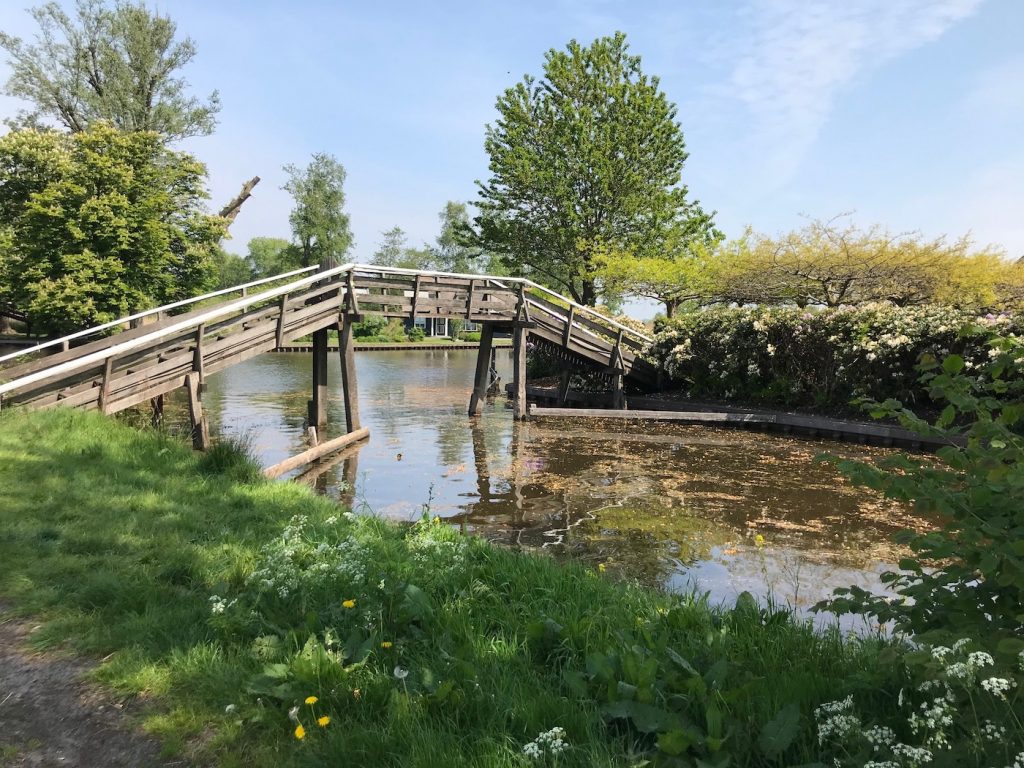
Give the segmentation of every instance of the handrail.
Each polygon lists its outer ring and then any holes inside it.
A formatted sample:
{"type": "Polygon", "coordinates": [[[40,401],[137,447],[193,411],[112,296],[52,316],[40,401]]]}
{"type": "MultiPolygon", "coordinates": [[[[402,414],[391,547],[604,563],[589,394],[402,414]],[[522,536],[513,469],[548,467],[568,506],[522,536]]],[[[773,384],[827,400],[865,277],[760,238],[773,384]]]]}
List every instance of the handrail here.
{"type": "Polygon", "coordinates": [[[81,330],[65,336],[40,343],[34,346],[0,356],[0,363],[22,356],[36,352],[42,349],[61,344],[139,319],[197,302],[308,272],[320,268],[317,266],[311,266],[264,278],[247,283],[182,300],[150,309],[96,326],[81,330]]]}
{"type": "Polygon", "coordinates": [[[307,286],[329,277],[346,272],[354,266],[350,263],[326,270],[276,288],[216,307],[203,314],[181,321],[109,347],[39,371],[0,385],[0,395],[53,376],[73,371],[117,356],[179,332],[204,324],[246,308],[253,304],[269,300],[307,286]]]}
{"type": "Polygon", "coordinates": [[[523,284],[555,297],[580,311],[592,316],[625,332],[633,335],[648,343],[654,342],[653,338],[646,335],[598,312],[589,306],[580,304],[558,293],[527,278],[509,277],[503,277],[466,273],[452,273],[372,265],[356,264],[353,269],[359,269],[410,275],[416,275],[444,277],[452,277],[461,279],[490,280],[500,285],[504,282],[523,284]]]}
{"type": "MultiPolygon", "coordinates": [[[[172,335],[210,322],[255,304],[270,300],[323,280],[352,271],[363,271],[480,280],[486,280],[504,288],[503,282],[520,284],[541,290],[569,303],[573,307],[648,342],[652,340],[639,332],[602,315],[526,278],[502,277],[463,273],[453,273],[349,263],[340,266],[316,272],[309,276],[270,290],[212,308],[207,312],[178,322],[83,356],[27,375],[15,380],[0,384],[0,395],[19,389],[30,384],[107,360],[172,335]]],[[[240,285],[233,289],[224,289],[224,293],[240,289],[240,285]]]]}

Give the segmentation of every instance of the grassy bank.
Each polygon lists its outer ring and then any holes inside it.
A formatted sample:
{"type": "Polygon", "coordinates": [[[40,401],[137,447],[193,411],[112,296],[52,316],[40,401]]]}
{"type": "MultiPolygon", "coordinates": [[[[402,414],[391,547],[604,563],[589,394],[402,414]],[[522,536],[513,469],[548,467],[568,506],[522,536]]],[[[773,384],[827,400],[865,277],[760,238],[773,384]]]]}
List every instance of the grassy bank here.
{"type": "Polygon", "coordinates": [[[512,766],[538,764],[569,766],[660,765],[789,765],[813,762],[820,757],[813,707],[852,693],[872,713],[894,708],[899,681],[885,682],[887,649],[817,633],[745,600],[722,611],[694,599],[659,594],[611,581],[596,571],[497,548],[430,521],[403,529],[368,517],[356,519],[299,485],[265,482],[229,449],[199,459],[182,445],[160,434],[136,431],[98,415],[58,410],[39,414],[5,413],[0,422],[0,596],[42,623],[32,642],[43,647],[63,646],[101,660],[95,675],[106,685],[149,701],[144,727],[162,738],[168,753],[222,765],[512,766]]]}

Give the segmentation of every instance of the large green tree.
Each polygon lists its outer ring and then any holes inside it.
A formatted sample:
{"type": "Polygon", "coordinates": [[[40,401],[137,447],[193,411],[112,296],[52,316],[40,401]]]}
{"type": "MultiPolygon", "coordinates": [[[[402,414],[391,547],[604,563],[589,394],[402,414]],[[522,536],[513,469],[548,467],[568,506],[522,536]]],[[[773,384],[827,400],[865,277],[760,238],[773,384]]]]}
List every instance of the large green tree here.
{"type": "Polygon", "coordinates": [[[545,55],[544,73],[540,81],[528,76],[498,97],[499,120],[487,127],[485,147],[490,159],[490,179],[479,186],[478,243],[501,255],[511,269],[537,278],[569,292],[582,303],[595,304],[601,290],[595,255],[612,251],[648,256],[666,227],[687,216],[690,205],[680,176],[687,154],[675,107],[659,88],[659,79],[642,73],[640,58],[629,54],[625,34],[597,39],[587,48],[573,40],[564,51],[551,50],[545,55]]]}
{"type": "Polygon", "coordinates": [[[374,265],[423,270],[433,269],[437,266],[434,261],[435,254],[429,248],[415,248],[408,245],[406,233],[398,225],[383,233],[383,239],[370,260],[374,265]]]}
{"type": "Polygon", "coordinates": [[[473,235],[472,220],[466,203],[449,200],[439,214],[441,228],[436,240],[436,245],[431,248],[434,253],[434,260],[440,270],[461,273],[504,274],[504,268],[498,256],[480,247],[473,235]]]}
{"type": "Polygon", "coordinates": [[[344,168],[332,155],[316,152],[305,169],[289,164],[284,169],[290,178],[283,188],[292,194],[295,204],[289,220],[301,254],[301,266],[321,265],[326,267],[340,265],[353,242],[348,216],[344,211],[345,197],[343,189],[346,174],[344,168]]]}
{"type": "Polygon", "coordinates": [[[256,237],[248,240],[246,261],[254,278],[268,277],[297,269],[301,266],[302,255],[299,248],[285,239],[270,237],[256,237]]]}
{"type": "Polygon", "coordinates": [[[102,122],[82,132],[70,134],[29,130],[12,132],[0,138],[0,239],[5,298],[30,315],[35,327],[52,332],[66,332],[110,320],[139,309],[194,296],[215,281],[217,245],[224,233],[224,219],[205,213],[205,167],[189,155],[169,150],[156,132],[123,132],[102,122]]]}
{"type": "Polygon", "coordinates": [[[155,131],[170,141],[198,135],[211,134],[220,102],[215,91],[203,102],[187,94],[187,84],[177,73],[195,57],[196,50],[192,39],[175,40],[176,24],[169,18],[149,10],[144,4],[118,1],[111,5],[103,0],[77,0],[73,17],[52,1],[30,11],[40,27],[34,45],[0,31],[0,47],[8,53],[11,72],[4,93],[26,100],[33,106],[14,121],[20,126],[37,126],[42,118],[54,119],[73,132],[83,131],[101,119],[127,131],[155,131]]]}

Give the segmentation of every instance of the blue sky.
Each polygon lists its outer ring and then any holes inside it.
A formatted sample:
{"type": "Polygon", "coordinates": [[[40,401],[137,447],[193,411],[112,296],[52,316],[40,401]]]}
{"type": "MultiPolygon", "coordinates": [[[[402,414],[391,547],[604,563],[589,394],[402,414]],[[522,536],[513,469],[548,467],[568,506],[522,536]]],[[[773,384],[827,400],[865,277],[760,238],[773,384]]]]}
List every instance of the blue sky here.
{"type": "MultiPolygon", "coordinates": [[[[216,135],[181,144],[209,165],[212,204],[222,204],[253,174],[263,179],[233,227],[230,249],[242,253],[253,235],[287,236],[290,199],[282,190],[284,163],[305,163],[312,151],[332,152],[348,169],[346,189],[358,260],[370,257],[384,230],[400,224],[415,244],[435,238],[438,212],[447,199],[473,200],[474,180],[487,177],[483,126],[493,118],[497,94],[527,73],[540,74],[545,50],[623,30],[648,73],[658,75],[669,98],[676,102],[690,153],[683,179],[729,235],[739,235],[747,224],[770,233],[801,225],[801,214],[824,217],[855,210],[857,219],[930,235],[973,233],[978,242],[999,244],[1015,256],[1024,254],[1024,5],[1020,0],[699,0],[498,2],[259,2],[255,0],[175,0],[156,5],[196,41],[199,54],[185,75],[199,95],[218,88],[224,105],[216,135]]],[[[0,29],[25,37],[35,30],[24,0],[0,0],[0,29]]],[[[15,113],[18,103],[0,96],[0,118],[15,113]]]]}

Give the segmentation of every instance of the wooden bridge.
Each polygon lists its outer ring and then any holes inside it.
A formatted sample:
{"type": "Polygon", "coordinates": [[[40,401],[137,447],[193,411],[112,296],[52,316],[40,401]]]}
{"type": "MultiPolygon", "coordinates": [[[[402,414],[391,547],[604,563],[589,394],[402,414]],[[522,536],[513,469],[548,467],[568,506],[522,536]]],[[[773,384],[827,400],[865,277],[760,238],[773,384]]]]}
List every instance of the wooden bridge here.
{"type": "Polygon", "coordinates": [[[0,405],[34,408],[61,406],[98,409],[108,414],[150,402],[158,415],[164,395],[182,387],[187,391],[196,447],[204,448],[209,443],[201,399],[205,376],[286,344],[293,339],[313,335],[312,396],[309,405],[309,425],[321,429],[326,423],[328,332],[336,329],[342,375],[347,433],[360,432],[352,323],[370,315],[401,318],[460,318],[481,324],[481,339],[469,414],[476,414],[489,386],[490,354],[495,333],[510,332],[513,338],[515,418],[526,418],[526,343],[542,346],[562,363],[563,399],[572,371],[586,368],[606,378],[621,408],[626,381],[648,388],[656,383],[657,369],[640,355],[650,341],[649,337],[525,279],[408,270],[367,265],[348,264],[325,270],[301,270],[140,313],[0,358],[0,405]],[[88,342],[90,335],[130,323],[136,327],[88,342]],[[20,358],[48,347],[59,352],[21,363],[20,358]],[[189,309],[190,305],[216,300],[215,305],[189,309]],[[232,291],[240,296],[223,300],[232,291]]]}

